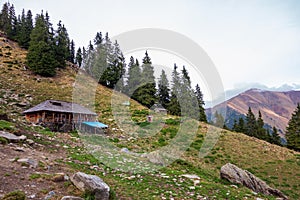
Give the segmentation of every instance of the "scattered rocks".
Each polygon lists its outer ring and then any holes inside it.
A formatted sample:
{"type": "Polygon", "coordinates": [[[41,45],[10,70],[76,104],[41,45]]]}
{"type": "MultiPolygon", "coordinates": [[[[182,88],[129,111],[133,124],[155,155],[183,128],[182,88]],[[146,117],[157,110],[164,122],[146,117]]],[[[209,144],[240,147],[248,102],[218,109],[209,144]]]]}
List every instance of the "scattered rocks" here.
{"type": "Polygon", "coordinates": [[[64,196],[64,198],[63,196],[61,200],[85,200],[83,198],[72,196],[64,196]]]}
{"type": "Polygon", "coordinates": [[[288,199],[282,192],[269,186],[263,181],[249,172],[245,170],[243,170],[234,165],[230,163],[227,163],[227,164],[221,167],[220,174],[221,178],[226,179],[232,183],[239,184],[241,184],[247,187],[253,191],[258,193],[262,193],[267,195],[271,195],[283,198],[284,199],[288,199]]]}
{"type": "Polygon", "coordinates": [[[17,136],[11,133],[6,132],[2,131],[0,131],[0,137],[7,139],[9,142],[17,142],[15,143],[26,140],[27,137],[25,135],[17,136]]]}
{"type": "Polygon", "coordinates": [[[102,179],[97,176],[93,175],[89,175],[81,172],[77,172],[71,177],[71,181],[76,187],[82,191],[87,191],[92,193],[95,194],[95,199],[100,200],[108,200],[109,198],[109,194],[110,188],[102,179]]]}

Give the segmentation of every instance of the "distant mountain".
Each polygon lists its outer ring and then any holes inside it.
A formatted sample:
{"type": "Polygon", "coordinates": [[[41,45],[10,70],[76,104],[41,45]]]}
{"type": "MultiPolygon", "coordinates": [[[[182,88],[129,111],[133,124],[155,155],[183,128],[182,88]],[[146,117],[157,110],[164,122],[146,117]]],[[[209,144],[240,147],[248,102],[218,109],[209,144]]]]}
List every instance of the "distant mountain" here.
{"type": "Polygon", "coordinates": [[[224,115],[226,111],[225,123],[228,127],[232,127],[234,120],[245,116],[250,106],[257,118],[258,112],[260,110],[262,114],[263,119],[267,127],[271,127],[275,126],[283,134],[285,133],[286,127],[291,116],[297,105],[300,101],[300,91],[288,91],[284,92],[263,90],[259,89],[250,89],[224,102],[206,110],[206,114],[208,115],[208,119],[211,119],[216,109],[224,115]]]}

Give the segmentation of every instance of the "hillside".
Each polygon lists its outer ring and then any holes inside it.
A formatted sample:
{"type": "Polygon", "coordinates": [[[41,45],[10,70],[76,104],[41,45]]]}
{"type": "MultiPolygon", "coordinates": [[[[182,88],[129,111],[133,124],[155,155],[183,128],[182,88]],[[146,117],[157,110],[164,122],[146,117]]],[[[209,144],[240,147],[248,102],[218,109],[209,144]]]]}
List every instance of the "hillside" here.
{"type": "MultiPolygon", "coordinates": [[[[261,111],[264,122],[271,127],[275,126],[280,132],[284,134],[289,120],[297,105],[300,101],[300,91],[285,91],[287,92],[270,91],[255,89],[250,89],[214,107],[213,109],[225,108],[227,109],[226,120],[227,118],[226,124],[232,125],[234,120],[248,112],[248,109],[250,106],[253,112],[257,117],[259,109],[261,111]]],[[[209,110],[207,114],[210,114],[209,110]]]]}
{"type": "MultiPolygon", "coordinates": [[[[9,121],[0,120],[0,129],[18,134],[22,134],[33,140],[34,144],[28,142],[12,144],[6,144],[7,142],[0,143],[1,172],[0,197],[9,192],[19,189],[27,192],[27,197],[31,199],[43,199],[52,190],[56,194],[50,199],[60,199],[64,195],[86,195],[79,191],[67,180],[60,182],[54,181],[58,173],[63,173],[69,176],[76,171],[82,171],[100,176],[109,185],[118,199],[254,199],[258,198],[269,199],[276,199],[272,197],[254,193],[242,186],[235,186],[219,178],[219,171],[221,166],[229,162],[233,163],[244,169],[246,169],[267,182],[271,186],[281,190],[292,199],[300,199],[300,154],[290,150],[238,133],[234,133],[212,127],[207,124],[197,122],[198,128],[195,134],[191,136],[191,143],[181,158],[169,165],[152,172],[125,172],[112,165],[105,164],[108,159],[117,161],[113,164],[124,165],[128,161],[118,149],[126,148],[133,153],[143,153],[150,152],[168,145],[176,136],[180,127],[180,120],[173,116],[164,116],[162,126],[155,134],[145,137],[137,137],[133,134],[121,130],[117,125],[112,113],[111,102],[113,92],[105,87],[97,85],[95,108],[101,122],[108,124],[110,128],[106,136],[110,144],[116,146],[121,160],[102,151],[100,157],[91,155],[81,137],[76,133],[54,133],[40,127],[33,126],[25,123],[22,111],[47,99],[53,99],[71,101],[73,85],[77,73],[70,65],[64,70],[59,70],[55,78],[45,78],[34,75],[28,70],[24,69],[26,51],[22,50],[14,43],[4,38],[0,38],[1,57],[0,62],[0,88],[0,112],[8,115],[9,121]],[[210,153],[203,158],[199,158],[199,150],[204,141],[208,129],[221,133],[217,143],[210,153]],[[31,157],[39,161],[37,168],[30,168],[15,161],[24,157],[31,157]],[[199,182],[186,178],[185,174],[193,174],[199,176],[199,182]]],[[[146,132],[150,124],[137,122],[143,122],[148,112],[145,108],[131,100],[130,108],[133,121],[128,126],[138,125],[146,132]]],[[[189,137],[189,132],[186,128],[186,136],[189,137]]]]}

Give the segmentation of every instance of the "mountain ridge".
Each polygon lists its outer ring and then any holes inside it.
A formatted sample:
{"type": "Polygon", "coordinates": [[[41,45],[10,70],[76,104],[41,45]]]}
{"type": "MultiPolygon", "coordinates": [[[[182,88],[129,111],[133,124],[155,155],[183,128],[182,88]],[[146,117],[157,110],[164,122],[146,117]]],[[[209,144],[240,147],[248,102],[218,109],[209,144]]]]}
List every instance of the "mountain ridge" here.
{"type": "Polygon", "coordinates": [[[261,111],[263,119],[267,125],[271,127],[275,126],[284,135],[288,122],[291,116],[297,105],[300,101],[300,91],[296,90],[286,91],[274,91],[252,88],[241,93],[233,97],[226,101],[213,107],[214,108],[207,109],[207,115],[212,116],[211,110],[222,110],[221,113],[225,114],[229,109],[229,115],[227,112],[225,119],[225,123],[231,127],[235,118],[232,118],[232,111],[236,112],[236,116],[244,116],[247,114],[249,106],[257,118],[258,114],[258,111],[261,111]]]}

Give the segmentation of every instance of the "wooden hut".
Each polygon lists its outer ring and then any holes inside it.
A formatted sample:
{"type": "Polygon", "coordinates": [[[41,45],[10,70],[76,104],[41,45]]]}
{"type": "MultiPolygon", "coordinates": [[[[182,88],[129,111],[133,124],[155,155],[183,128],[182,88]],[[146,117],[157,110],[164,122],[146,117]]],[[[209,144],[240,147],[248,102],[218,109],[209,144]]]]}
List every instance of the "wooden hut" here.
{"type": "Polygon", "coordinates": [[[74,129],[75,125],[81,124],[83,122],[96,122],[97,114],[82,106],[78,104],[74,103],[67,102],[55,100],[47,100],[23,112],[27,121],[36,124],[40,124],[49,128],[56,131],[69,131],[74,129]]]}

